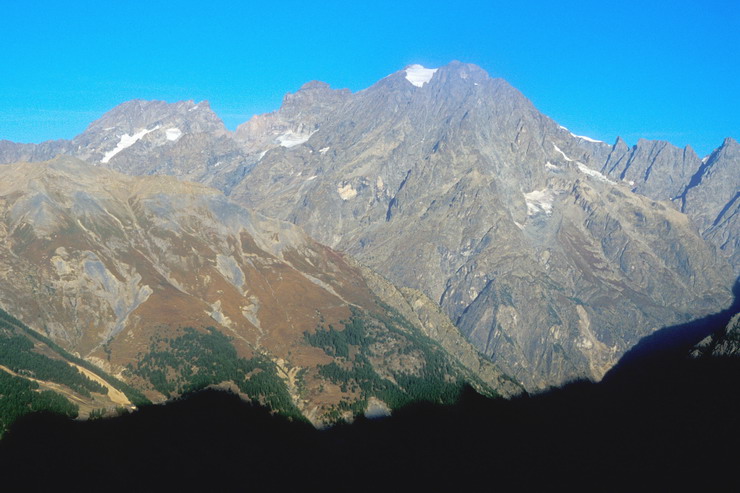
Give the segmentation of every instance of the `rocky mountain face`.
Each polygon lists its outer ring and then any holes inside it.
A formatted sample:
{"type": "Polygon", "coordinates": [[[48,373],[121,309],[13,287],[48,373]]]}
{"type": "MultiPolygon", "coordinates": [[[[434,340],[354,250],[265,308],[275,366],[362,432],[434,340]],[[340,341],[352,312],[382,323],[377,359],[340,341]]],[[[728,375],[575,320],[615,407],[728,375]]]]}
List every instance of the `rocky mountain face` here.
{"type": "Polygon", "coordinates": [[[343,102],[303,145],[270,150],[232,191],[232,197],[268,215],[300,224],[313,238],[350,253],[397,284],[421,291],[438,303],[473,344],[532,390],[579,377],[600,378],[632,344],[656,328],[714,311],[729,303],[731,276],[688,219],[669,203],[661,203],[634,192],[630,183],[597,172],[613,153],[613,146],[573,135],[537,111],[527,99],[503,80],[491,78],[478,67],[455,63],[431,73],[420,83],[409,70],[396,73],[343,102]]]}
{"type": "Polygon", "coordinates": [[[214,189],[164,176],[131,177],[66,156],[44,163],[22,163],[0,167],[0,305],[66,348],[159,401],[198,386],[219,383],[289,414],[304,415],[318,424],[350,412],[361,412],[371,399],[395,408],[430,385],[442,393],[427,395],[433,400],[452,398],[459,387],[467,382],[486,392],[510,395],[520,388],[487,361],[480,361],[472,347],[451,355],[430,337],[415,308],[386,281],[375,276],[370,284],[360,268],[335,251],[317,243],[293,225],[239,207],[214,189]]]}
{"type": "MultiPolygon", "coordinates": [[[[233,201],[266,215],[298,225],[317,241],[351,255],[401,289],[376,287],[421,331],[447,343],[447,349],[464,346],[452,328],[439,321],[447,317],[485,359],[468,350],[462,358],[471,369],[489,359],[533,390],[580,377],[599,379],[626,350],[651,331],[720,310],[732,300],[729,288],[739,271],[737,220],[740,159],[737,142],[730,139],[703,161],[689,148],[681,150],[667,143],[641,140],[631,148],[620,138],[612,145],[575,135],[538,111],[519,91],[475,66],[455,62],[435,70],[412,65],[355,94],[312,81],[286,97],[279,111],[251,119],[230,134],[205,104],[132,101],[115,108],[72,141],[27,145],[0,142],[0,162],[48,158],[59,153],[73,154],[95,165],[136,175],[168,174],[214,186],[225,192],[233,201]]],[[[240,316],[223,312],[230,321],[240,316]]]]}
{"type": "Polygon", "coordinates": [[[617,141],[600,171],[616,179],[627,181],[636,192],[658,200],[672,201],[675,208],[688,215],[706,240],[717,248],[718,252],[730,262],[736,276],[740,274],[740,225],[738,215],[740,208],[740,144],[728,137],[721,146],[704,159],[700,159],[690,147],[681,150],[667,142],[640,140],[630,149],[621,139],[617,141]]]}
{"type": "Polygon", "coordinates": [[[263,152],[279,146],[289,148],[306,142],[328,117],[352,95],[348,90],[332,90],[328,84],[317,81],[305,83],[296,94],[287,94],[284,98],[280,109],[272,113],[264,115],[257,115],[237,128],[234,137],[248,148],[263,152]]]}
{"type": "Polygon", "coordinates": [[[249,160],[249,153],[235,141],[206,101],[196,103],[189,101],[170,104],[162,101],[133,100],[119,105],[94,122],[81,134],[70,141],[59,140],[40,144],[17,144],[0,140],[0,161],[7,163],[45,161],[61,154],[74,156],[91,164],[135,175],[159,174],[176,176],[188,180],[219,184],[223,187],[230,181],[230,173],[242,173],[249,160]]]}

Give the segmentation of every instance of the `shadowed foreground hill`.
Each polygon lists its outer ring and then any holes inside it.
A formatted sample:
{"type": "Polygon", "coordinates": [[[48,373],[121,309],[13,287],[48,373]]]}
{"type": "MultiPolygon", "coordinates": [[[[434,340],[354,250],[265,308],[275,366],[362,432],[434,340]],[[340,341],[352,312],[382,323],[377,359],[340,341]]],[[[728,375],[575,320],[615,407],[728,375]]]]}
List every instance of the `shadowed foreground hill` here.
{"type": "Polygon", "coordinates": [[[138,412],[111,419],[76,421],[53,415],[29,415],[15,423],[0,442],[0,484],[22,484],[25,491],[47,491],[51,489],[152,491],[159,490],[251,491],[268,488],[272,491],[390,491],[427,489],[431,491],[539,491],[543,489],[577,491],[738,491],[740,479],[735,472],[738,456],[736,445],[740,437],[740,357],[720,356],[734,351],[697,353],[697,347],[729,348],[737,338],[737,315],[731,309],[690,323],[668,328],[649,338],[601,383],[575,382],[545,393],[506,400],[484,398],[468,387],[455,405],[416,404],[399,409],[387,420],[359,420],[322,431],[301,420],[290,420],[224,392],[206,390],[162,406],[144,406],[138,412]],[[695,346],[710,333],[715,343],[695,346]]]}
{"type": "Polygon", "coordinates": [[[740,483],[734,471],[737,460],[736,445],[740,437],[739,360],[727,358],[684,359],[673,361],[670,372],[646,372],[626,385],[575,383],[549,393],[507,401],[486,399],[469,390],[455,407],[420,405],[402,409],[389,419],[373,421],[363,420],[321,432],[304,423],[288,421],[226,393],[205,391],[164,406],[153,406],[116,419],[76,422],[53,416],[32,415],[14,425],[0,444],[3,484],[19,479],[25,490],[73,487],[78,490],[108,489],[141,491],[174,488],[249,491],[268,486],[273,492],[296,488],[308,491],[381,489],[388,490],[431,488],[435,490],[530,490],[561,487],[579,491],[632,491],[696,487],[706,491],[740,483]]]}

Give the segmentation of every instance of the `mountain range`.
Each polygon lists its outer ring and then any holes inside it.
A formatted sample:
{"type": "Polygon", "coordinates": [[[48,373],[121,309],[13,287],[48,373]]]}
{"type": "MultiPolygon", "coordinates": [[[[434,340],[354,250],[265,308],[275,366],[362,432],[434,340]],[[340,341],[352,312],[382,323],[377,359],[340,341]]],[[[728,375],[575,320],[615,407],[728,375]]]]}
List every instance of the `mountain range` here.
{"type": "Polygon", "coordinates": [[[302,415],[317,424],[363,412],[382,411],[419,397],[447,403],[466,382],[485,394],[506,396],[543,389],[580,378],[600,380],[632,346],[659,328],[684,323],[727,308],[732,301],[731,287],[739,273],[740,145],[729,137],[706,158],[664,142],[640,140],[631,148],[619,137],[613,145],[574,134],[537,110],[518,90],[474,65],[455,62],[435,70],[412,65],[355,94],[314,81],[287,95],[277,112],[258,115],[230,132],[205,102],[128,101],[110,111],[74,139],[31,144],[0,142],[0,223],[0,306],[65,349],[159,402],[199,385],[219,384],[289,414],[302,415]]]}

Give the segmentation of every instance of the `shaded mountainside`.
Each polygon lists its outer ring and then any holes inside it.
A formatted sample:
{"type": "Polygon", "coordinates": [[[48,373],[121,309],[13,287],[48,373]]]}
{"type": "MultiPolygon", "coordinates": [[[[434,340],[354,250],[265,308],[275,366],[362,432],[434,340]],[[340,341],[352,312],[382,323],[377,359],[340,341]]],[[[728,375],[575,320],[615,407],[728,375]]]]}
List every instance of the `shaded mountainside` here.
{"type": "Polygon", "coordinates": [[[67,474],[86,478],[76,488],[90,491],[104,484],[117,491],[146,488],[226,489],[267,488],[277,492],[299,489],[329,491],[412,488],[538,491],[551,487],[576,491],[640,491],[700,489],[728,491],[740,486],[734,467],[736,456],[730,452],[740,436],[740,404],[736,376],[740,368],[739,360],[710,358],[673,364],[671,373],[642,373],[641,378],[624,387],[580,382],[535,397],[490,401],[469,390],[455,406],[417,405],[402,409],[386,420],[358,420],[354,424],[321,431],[246,404],[231,394],[206,392],[163,406],[150,407],[120,418],[79,423],[50,416],[31,416],[16,424],[0,444],[0,457],[6,481],[29,478],[42,462],[47,473],[27,483],[28,491],[42,491],[67,474]]]}
{"type": "MultiPolygon", "coordinates": [[[[667,143],[641,140],[631,148],[620,138],[612,145],[574,134],[541,113],[522,94],[502,79],[492,78],[476,65],[454,62],[435,71],[412,65],[355,94],[313,81],[286,97],[280,110],[253,118],[229,133],[205,102],[130,101],[113,109],[75,139],[32,145],[0,142],[0,162],[46,159],[67,152],[95,164],[135,175],[168,174],[215,186],[241,205],[301,226],[313,239],[356,258],[395,285],[418,291],[438,305],[474,347],[531,390],[582,377],[599,379],[642,337],[661,327],[687,321],[726,307],[730,301],[729,287],[738,272],[740,160],[737,142],[729,138],[703,161],[689,148],[681,150],[667,143]]],[[[472,366],[477,356],[464,357],[472,366]]]]}
{"type": "Polygon", "coordinates": [[[521,389],[491,364],[477,358],[473,347],[450,354],[432,338],[409,304],[387,281],[375,277],[371,286],[361,268],[338,253],[315,242],[289,223],[269,219],[234,204],[216,190],[168,177],[130,177],[65,156],[45,163],[23,163],[0,168],[0,305],[60,345],[144,392],[151,400],[160,401],[190,390],[218,383],[280,411],[320,423],[363,412],[372,398],[394,407],[418,398],[444,402],[454,399],[463,384],[470,383],[484,393],[510,395],[521,389]],[[476,371],[482,363],[488,372],[476,371]]]}
{"type": "Polygon", "coordinates": [[[320,431],[301,421],[290,420],[225,392],[203,391],[162,406],[143,406],[139,411],[112,419],[78,422],[54,415],[31,415],[15,423],[0,444],[0,463],[5,467],[3,480],[26,479],[43,463],[47,473],[26,484],[29,491],[44,491],[63,475],[85,476],[77,489],[91,490],[115,477],[112,490],[188,488],[226,489],[263,488],[280,491],[300,489],[330,491],[413,488],[539,491],[545,487],[575,491],[735,490],[740,486],[732,448],[740,437],[740,358],[711,352],[698,358],[690,356],[691,347],[707,332],[720,335],[729,319],[729,334],[737,321],[737,298],[734,308],[664,332],[663,337],[678,333],[665,352],[662,346],[641,352],[640,358],[629,357],[616,368],[628,368],[599,383],[580,381],[536,395],[519,396],[509,400],[485,398],[468,387],[454,405],[418,404],[403,407],[388,418],[376,420],[361,419],[320,431]]]}

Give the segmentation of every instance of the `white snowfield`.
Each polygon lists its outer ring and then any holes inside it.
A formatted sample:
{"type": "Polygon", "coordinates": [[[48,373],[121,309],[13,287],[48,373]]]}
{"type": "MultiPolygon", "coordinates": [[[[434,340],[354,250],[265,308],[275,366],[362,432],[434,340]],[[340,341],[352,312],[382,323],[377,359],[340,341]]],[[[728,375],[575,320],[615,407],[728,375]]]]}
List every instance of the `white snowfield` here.
{"type": "Polygon", "coordinates": [[[311,134],[297,134],[292,131],[289,131],[284,134],[276,138],[280,146],[287,148],[290,148],[304,143],[309,140],[310,136],[313,135],[313,131],[311,134]]]}
{"type": "Polygon", "coordinates": [[[574,161],[566,155],[556,144],[552,143],[552,144],[557,152],[561,154],[564,159],[569,162],[570,162],[574,161]]]}
{"type": "Polygon", "coordinates": [[[166,139],[169,141],[175,141],[182,135],[182,131],[178,128],[170,128],[165,131],[166,135],[166,139]]]}
{"type": "Polygon", "coordinates": [[[139,130],[132,135],[126,134],[122,135],[118,143],[114,149],[105,153],[104,157],[99,161],[102,163],[107,163],[116,155],[123,150],[131,146],[143,137],[149,133],[159,129],[159,125],[149,130],[145,129],[139,130]]]}
{"type": "Polygon", "coordinates": [[[608,183],[615,184],[617,183],[609,179],[601,173],[597,171],[590,168],[582,163],[577,162],[578,169],[582,172],[599,180],[608,183]]]}
{"type": "Polygon", "coordinates": [[[572,133],[570,133],[573,137],[584,140],[589,142],[596,143],[604,143],[604,142],[599,140],[593,139],[589,137],[585,136],[576,135],[572,133]]]}
{"type": "MultiPolygon", "coordinates": [[[[611,180],[601,173],[597,171],[590,168],[584,164],[578,161],[575,161],[566,155],[556,144],[552,143],[555,150],[562,155],[565,160],[571,162],[575,162],[579,171],[592,177],[596,178],[597,180],[613,184],[617,183],[611,180]]],[[[546,166],[551,163],[547,162],[546,166]]]]}
{"type": "Polygon", "coordinates": [[[417,87],[421,87],[432,79],[435,73],[439,69],[429,69],[417,64],[413,64],[415,65],[411,65],[405,69],[406,74],[405,78],[412,84],[417,87]]]}
{"type": "Polygon", "coordinates": [[[559,128],[563,130],[568,131],[571,136],[580,139],[590,142],[595,143],[605,143],[602,141],[598,140],[585,136],[577,135],[569,131],[569,129],[561,125],[558,125],[559,128]]]}

